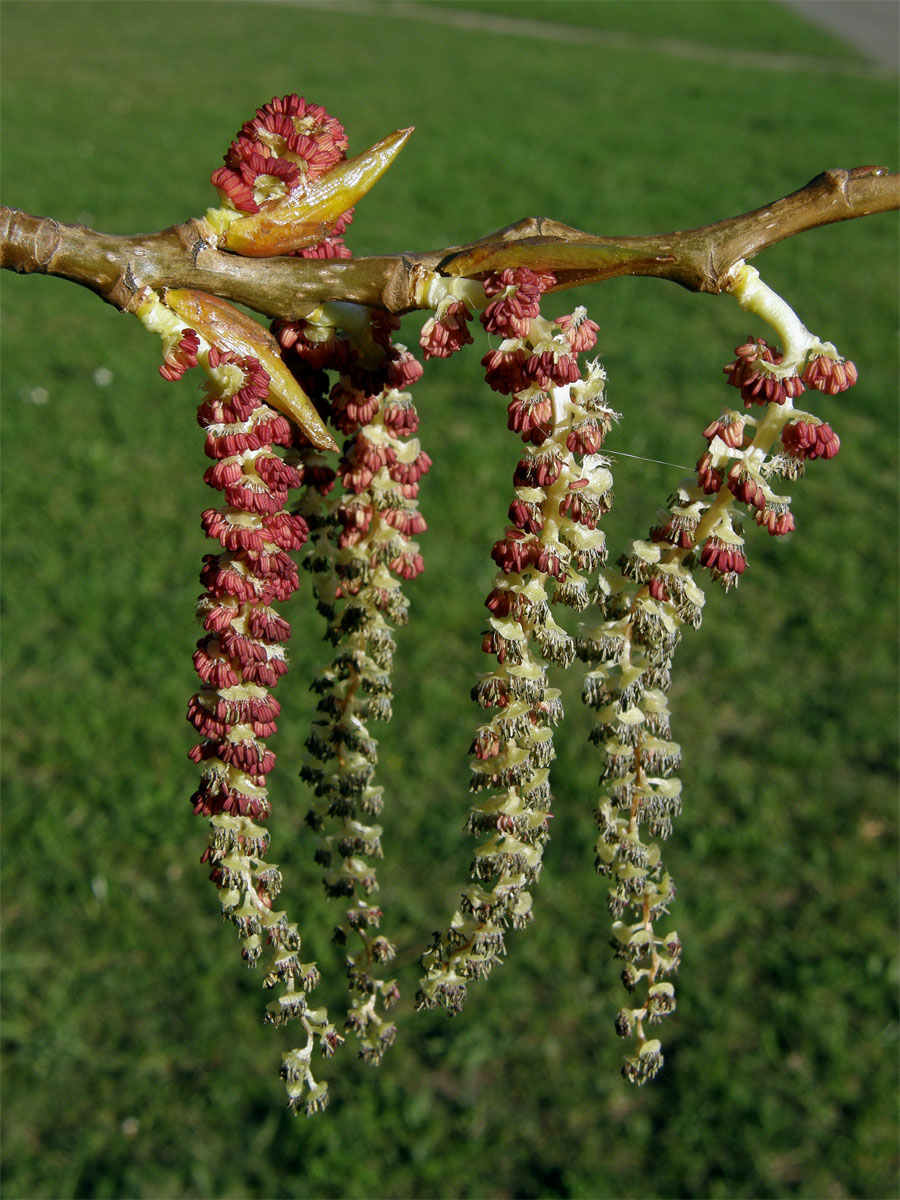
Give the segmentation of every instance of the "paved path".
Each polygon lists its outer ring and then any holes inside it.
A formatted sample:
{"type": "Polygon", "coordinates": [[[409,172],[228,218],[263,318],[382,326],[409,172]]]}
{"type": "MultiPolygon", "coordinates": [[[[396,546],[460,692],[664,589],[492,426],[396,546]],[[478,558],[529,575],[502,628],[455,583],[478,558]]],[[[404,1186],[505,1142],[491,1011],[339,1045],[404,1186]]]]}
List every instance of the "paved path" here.
{"type": "Polygon", "coordinates": [[[786,5],[799,11],[810,20],[842,38],[881,65],[896,71],[900,70],[900,3],[896,0],[780,0],[786,5]]]}
{"type": "MultiPolygon", "coordinates": [[[[459,9],[417,0],[300,0],[309,7],[328,9],[339,3],[341,13],[353,12],[368,16],[377,11],[379,18],[421,22],[487,34],[510,35],[566,43],[595,46],[607,50],[623,49],[693,61],[722,65],[723,53],[722,47],[695,43],[675,38],[654,36],[650,30],[639,34],[555,23],[542,17],[551,8],[550,0],[540,0],[542,18],[514,17],[492,11],[490,0],[485,0],[475,9],[459,9]]],[[[850,76],[882,76],[897,70],[896,54],[886,65],[881,57],[869,56],[868,62],[829,58],[810,53],[802,43],[774,51],[767,47],[746,49],[733,47],[728,50],[728,63],[731,67],[773,71],[799,71],[850,76]]],[[[879,10],[874,40],[876,47],[882,39],[889,47],[894,43],[883,27],[890,24],[890,10],[897,11],[899,0],[781,0],[803,9],[808,19],[819,20],[821,9],[847,10],[850,15],[869,9],[879,10]]],[[[852,26],[863,24],[848,16],[846,21],[852,26]]]]}

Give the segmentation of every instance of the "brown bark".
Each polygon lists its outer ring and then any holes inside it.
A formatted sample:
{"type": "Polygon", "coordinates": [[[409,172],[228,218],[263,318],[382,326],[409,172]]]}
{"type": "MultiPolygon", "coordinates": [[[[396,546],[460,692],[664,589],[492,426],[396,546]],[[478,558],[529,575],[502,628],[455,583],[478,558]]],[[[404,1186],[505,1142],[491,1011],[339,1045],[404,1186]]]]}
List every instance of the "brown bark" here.
{"type": "Polygon", "coordinates": [[[555,273],[558,290],[622,275],[638,275],[669,279],[690,290],[717,293],[730,267],[789,237],[823,225],[900,208],[900,175],[877,166],[827,170],[797,191],[760,209],[692,230],[645,236],[597,237],[546,218],[527,218],[468,245],[432,251],[346,260],[310,260],[293,257],[247,258],[217,250],[209,227],[200,219],[145,236],[114,236],[0,207],[0,266],[22,273],[36,272],[58,276],[89,288],[115,307],[126,311],[142,288],[196,288],[249,307],[269,317],[299,318],[324,301],[351,301],[401,314],[424,306],[417,299],[417,286],[431,273],[479,278],[493,270],[522,265],[555,273]]]}

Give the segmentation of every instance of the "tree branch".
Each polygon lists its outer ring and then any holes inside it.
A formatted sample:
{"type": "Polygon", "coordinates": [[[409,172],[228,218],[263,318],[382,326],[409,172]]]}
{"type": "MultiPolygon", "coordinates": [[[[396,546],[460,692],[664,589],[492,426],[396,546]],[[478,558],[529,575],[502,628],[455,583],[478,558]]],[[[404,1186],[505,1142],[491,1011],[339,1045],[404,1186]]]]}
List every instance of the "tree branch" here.
{"type": "Polygon", "coordinates": [[[424,283],[432,273],[477,278],[504,267],[525,266],[555,273],[559,290],[623,275],[651,276],[671,280],[692,291],[717,293],[732,266],[795,234],[827,224],[900,208],[900,175],[879,167],[827,170],[794,193],[754,211],[691,230],[655,235],[603,239],[545,218],[527,218],[468,245],[432,251],[346,260],[316,260],[293,257],[247,258],[217,250],[213,232],[203,219],[193,219],[155,234],[131,237],[102,234],[80,225],[68,225],[0,206],[0,266],[21,273],[42,273],[61,277],[91,289],[120,310],[128,310],[141,289],[166,287],[198,289],[247,306],[271,318],[297,319],[328,300],[355,302],[399,314],[427,307],[422,297],[424,283]]]}

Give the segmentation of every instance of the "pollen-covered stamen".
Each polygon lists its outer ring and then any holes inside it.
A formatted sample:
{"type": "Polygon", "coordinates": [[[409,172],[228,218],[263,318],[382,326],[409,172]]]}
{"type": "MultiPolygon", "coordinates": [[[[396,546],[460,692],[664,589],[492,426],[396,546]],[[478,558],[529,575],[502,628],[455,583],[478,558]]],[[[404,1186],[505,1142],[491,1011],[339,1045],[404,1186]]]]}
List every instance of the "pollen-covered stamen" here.
{"type": "Polygon", "coordinates": [[[490,274],[483,282],[485,295],[498,297],[488,304],[481,316],[482,323],[487,331],[505,338],[521,338],[528,334],[531,322],[540,312],[540,298],[543,292],[556,283],[555,277],[548,274],[538,274],[526,267],[517,267],[490,274]]]}
{"type": "Polygon", "coordinates": [[[255,187],[259,186],[260,176],[267,176],[280,182],[281,188],[275,195],[279,195],[295,186],[299,179],[300,169],[297,163],[286,158],[280,158],[272,152],[271,148],[258,142],[240,136],[233,144],[226,156],[226,162],[241,174],[243,179],[255,187]]]}
{"type": "MultiPolygon", "coordinates": [[[[209,348],[207,359],[208,368],[216,373],[215,386],[207,389],[207,402],[199,408],[198,422],[209,427],[217,424],[247,421],[261,403],[267,401],[269,394],[270,376],[256,356],[223,350],[214,345],[209,348]],[[222,387],[228,389],[227,401],[220,393],[222,387]]],[[[270,409],[265,415],[271,420],[272,416],[270,409]]]]}
{"type": "Polygon", "coordinates": [[[408,395],[398,390],[394,390],[389,394],[382,411],[382,419],[385,426],[396,437],[410,437],[417,432],[419,423],[418,414],[408,395]]]}
{"type": "Polygon", "coordinates": [[[795,525],[793,516],[789,511],[771,507],[766,507],[758,510],[754,516],[757,524],[766,528],[772,536],[782,536],[794,531],[795,525]]]}
{"type": "Polygon", "coordinates": [[[848,360],[835,359],[825,356],[815,356],[808,364],[803,374],[803,382],[812,388],[830,395],[837,395],[855,384],[859,374],[854,363],[848,360]]]}
{"type": "Polygon", "coordinates": [[[541,445],[550,435],[552,428],[552,401],[550,395],[539,385],[517,391],[508,407],[508,428],[512,431],[520,433],[523,441],[541,445]]]}
{"type": "Polygon", "coordinates": [[[672,515],[666,523],[653,527],[650,532],[650,539],[655,542],[663,542],[680,549],[689,549],[693,544],[693,533],[697,522],[672,515]]]}
{"type": "Polygon", "coordinates": [[[331,151],[337,161],[348,147],[348,140],[343,125],[322,107],[308,101],[294,93],[273,100],[258,109],[256,115],[242,126],[239,136],[268,145],[273,141],[271,135],[284,138],[287,143],[293,138],[306,138],[331,151]]]}
{"type": "Polygon", "coordinates": [[[388,507],[381,510],[380,516],[382,520],[408,537],[417,535],[427,530],[427,524],[419,512],[413,510],[388,507]]]}
{"type": "MultiPolygon", "coordinates": [[[[249,415],[249,419],[207,423],[207,436],[205,452],[210,458],[230,458],[249,450],[256,451],[273,444],[287,446],[292,442],[292,429],[286,418],[268,408],[258,409],[258,400],[254,400],[254,406],[249,415]]],[[[231,416],[231,412],[221,414],[231,416]]]]}
{"type": "Polygon", "coordinates": [[[740,448],[744,443],[745,420],[742,414],[727,409],[721,416],[709,424],[703,432],[703,436],[709,441],[718,438],[726,445],[732,448],[740,448]]]}
{"type": "Polygon", "coordinates": [[[729,384],[740,389],[742,397],[747,405],[755,403],[763,404],[774,403],[783,404],[788,396],[782,380],[762,368],[767,364],[777,365],[782,359],[768,346],[765,339],[752,339],[735,349],[737,358],[723,369],[727,375],[729,384]]]}
{"type": "Polygon", "coordinates": [[[605,438],[608,428],[606,423],[592,416],[573,425],[566,439],[566,447],[571,453],[583,456],[597,454],[605,438]]]}
{"type": "Polygon", "coordinates": [[[578,306],[573,313],[556,319],[556,323],[562,332],[573,353],[578,354],[593,349],[596,344],[599,326],[588,317],[585,307],[578,306]]]}
{"type": "Polygon", "coordinates": [[[327,236],[314,245],[300,248],[296,252],[297,256],[312,259],[348,259],[352,257],[352,252],[339,236],[327,236]]]}
{"type": "Polygon", "coordinates": [[[524,366],[525,375],[539,386],[545,388],[553,386],[560,387],[573,383],[580,378],[580,371],[574,357],[570,354],[568,345],[561,345],[557,343],[541,341],[533,349],[524,366]]]}
{"type": "Polygon", "coordinates": [[[252,183],[248,182],[240,173],[226,166],[218,168],[211,174],[210,181],[219,193],[223,202],[228,203],[237,211],[245,213],[259,213],[259,205],[254,195],[252,183]]]}
{"type": "Polygon", "coordinates": [[[766,503],[766,496],[764,488],[759,479],[753,472],[752,465],[745,459],[733,464],[729,469],[726,476],[727,485],[736,500],[756,510],[764,508],[766,503]]]}
{"type": "Polygon", "coordinates": [[[508,339],[496,350],[489,351],[480,361],[485,370],[486,381],[492,389],[502,394],[511,394],[527,388],[531,382],[525,371],[525,364],[529,357],[527,351],[521,347],[518,339],[508,339]]]}
{"type": "Polygon", "coordinates": [[[180,379],[187,370],[196,366],[198,361],[197,357],[200,346],[200,338],[194,329],[186,328],[177,342],[171,348],[166,351],[164,362],[159,368],[160,375],[168,381],[174,382],[180,379]]]}
{"type": "Polygon", "coordinates": [[[786,424],[782,430],[781,439],[786,452],[793,457],[803,460],[821,458],[828,459],[836,455],[840,447],[840,440],[827,423],[811,418],[797,417],[799,418],[786,424]]]}
{"type": "Polygon", "coordinates": [[[516,497],[512,502],[508,511],[509,518],[516,527],[526,533],[535,534],[539,533],[543,527],[544,519],[541,501],[543,497],[530,498],[530,493],[539,491],[537,489],[520,489],[516,497]]]}
{"type": "Polygon", "coordinates": [[[542,447],[527,457],[520,460],[514,472],[513,483],[516,488],[525,487],[547,488],[556,482],[562,470],[562,459],[560,449],[551,441],[546,448],[542,447]]]}
{"type": "Polygon", "coordinates": [[[697,477],[699,485],[705,494],[709,495],[717,493],[722,487],[724,480],[724,472],[713,464],[713,455],[709,452],[705,452],[697,462],[697,477]]]}
{"type": "Polygon", "coordinates": [[[423,367],[416,357],[404,346],[395,342],[386,349],[383,368],[385,373],[388,388],[400,390],[410,387],[418,381],[423,376],[423,367]]]}
{"type": "Polygon", "coordinates": [[[359,427],[368,423],[378,410],[378,396],[353,387],[348,379],[343,378],[334,385],[329,397],[334,424],[344,433],[349,435],[355,433],[359,427]]]}
{"type": "MultiPolygon", "coordinates": [[[[348,364],[354,355],[351,340],[326,315],[324,310],[320,307],[306,319],[295,321],[274,321],[272,331],[283,351],[290,351],[307,366],[317,371],[324,368],[337,369],[339,365],[348,364]]],[[[293,363],[293,356],[285,360],[293,363]]],[[[328,379],[324,375],[323,382],[328,379]]]]}
{"type": "Polygon", "coordinates": [[[257,213],[262,204],[282,196],[298,184],[301,170],[296,163],[285,158],[279,158],[265,146],[239,137],[226,154],[226,165],[213,172],[210,181],[224,200],[228,199],[240,212],[257,213]]]}
{"type": "Polygon", "coordinates": [[[721,575],[732,574],[741,575],[746,568],[746,559],[740,547],[714,535],[706,541],[701,549],[700,558],[701,565],[712,571],[721,575]]]}
{"type": "Polygon", "coordinates": [[[391,480],[400,485],[415,485],[422,476],[428,472],[432,464],[432,460],[428,454],[420,450],[418,440],[411,439],[396,448],[396,458],[387,468],[387,472],[391,480]]]}
{"type": "Polygon", "coordinates": [[[426,360],[433,357],[446,358],[474,340],[468,328],[468,324],[472,318],[472,313],[464,301],[453,299],[448,295],[439,306],[434,317],[428,319],[422,329],[420,337],[420,343],[426,360]]]}

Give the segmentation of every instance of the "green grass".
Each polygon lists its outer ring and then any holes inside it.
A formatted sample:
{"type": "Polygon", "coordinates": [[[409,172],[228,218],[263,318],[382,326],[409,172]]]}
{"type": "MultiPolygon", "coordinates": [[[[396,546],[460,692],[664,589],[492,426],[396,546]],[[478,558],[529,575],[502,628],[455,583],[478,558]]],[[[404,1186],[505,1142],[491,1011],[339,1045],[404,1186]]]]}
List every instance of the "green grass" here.
{"type": "MultiPolygon", "coordinates": [[[[409,588],[413,618],[399,638],[396,720],[379,735],[387,799],[381,901],[401,954],[402,1036],[378,1073],[347,1057],[333,1069],[333,1108],[313,1122],[288,1116],[276,1072],[281,1039],[262,1025],[259,980],[243,969],[199,859],[206,833],[186,803],[195,783],[183,706],[192,689],[193,610],[208,494],[191,379],[173,388],[157,376],[158,347],[135,323],[60,280],[3,276],[3,879],[4,1197],[884,1197],[896,1194],[897,1011],[896,910],[896,219],[883,216],[817,230],[768,251],[756,264],[812,328],[857,362],[862,379],[848,398],[817,402],[842,439],[841,454],[793,487],[798,531],[791,539],[749,538],[750,569],[736,594],[711,596],[703,630],[684,639],[673,686],[675,733],[685,750],[685,807],[667,851],[680,893],[672,916],[686,947],[662,1076],[640,1092],[621,1081],[612,1019],[622,996],[591,852],[597,768],[576,678],[564,680],[568,719],[557,741],[555,824],[531,931],[511,937],[507,964],[472,994],[457,1021],[411,1014],[417,955],[449,914],[467,871],[465,752],[476,716],[467,693],[477,670],[491,544],[504,525],[515,453],[502,402],[479,380],[482,348],[430,366],[416,390],[423,444],[436,462],[422,489],[428,571],[409,588]]],[[[722,48],[721,61],[446,27],[389,10],[234,3],[6,3],[2,6],[3,203],[119,233],[158,229],[203,210],[213,197],[206,180],[241,122],[270,96],[296,90],[342,117],[354,151],[411,122],[417,134],[360,210],[348,236],[357,254],[431,248],[476,237],[526,215],[543,214],[607,235],[693,226],[764,204],[828,167],[896,161],[896,90],[786,8],[763,3],[490,4],[490,11],[722,48]],[[819,56],[847,71],[734,69],[727,55],[735,27],[748,30],[736,48],[819,56]]],[[[735,304],[643,280],[617,280],[556,303],[590,305],[621,426],[609,448],[682,464],[696,461],[705,423],[731,402],[719,369],[751,328],[735,304]]],[[[327,653],[301,593],[285,609],[294,622],[293,671],[282,684],[272,855],[285,869],[287,898],[339,1004],[341,971],[303,825],[304,798],[295,774],[312,705],[304,680],[327,653]]],[[[613,551],[645,531],[680,471],[622,459],[608,531],[613,551]]],[[[408,319],[403,338],[414,347],[421,319],[408,319]]]]}
{"type": "Polygon", "coordinates": [[[790,11],[772,3],[762,18],[758,0],[676,0],[639,0],[530,0],[436,0],[428,7],[440,7],[476,15],[476,19],[503,17],[542,23],[558,27],[571,26],[583,33],[604,35],[610,39],[637,38],[658,52],[674,52],[683,58],[715,48],[725,55],[737,52],[823,56],[833,65],[841,61],[861,62],[860,53],[812,24],[801,24],[790,11]]]}

